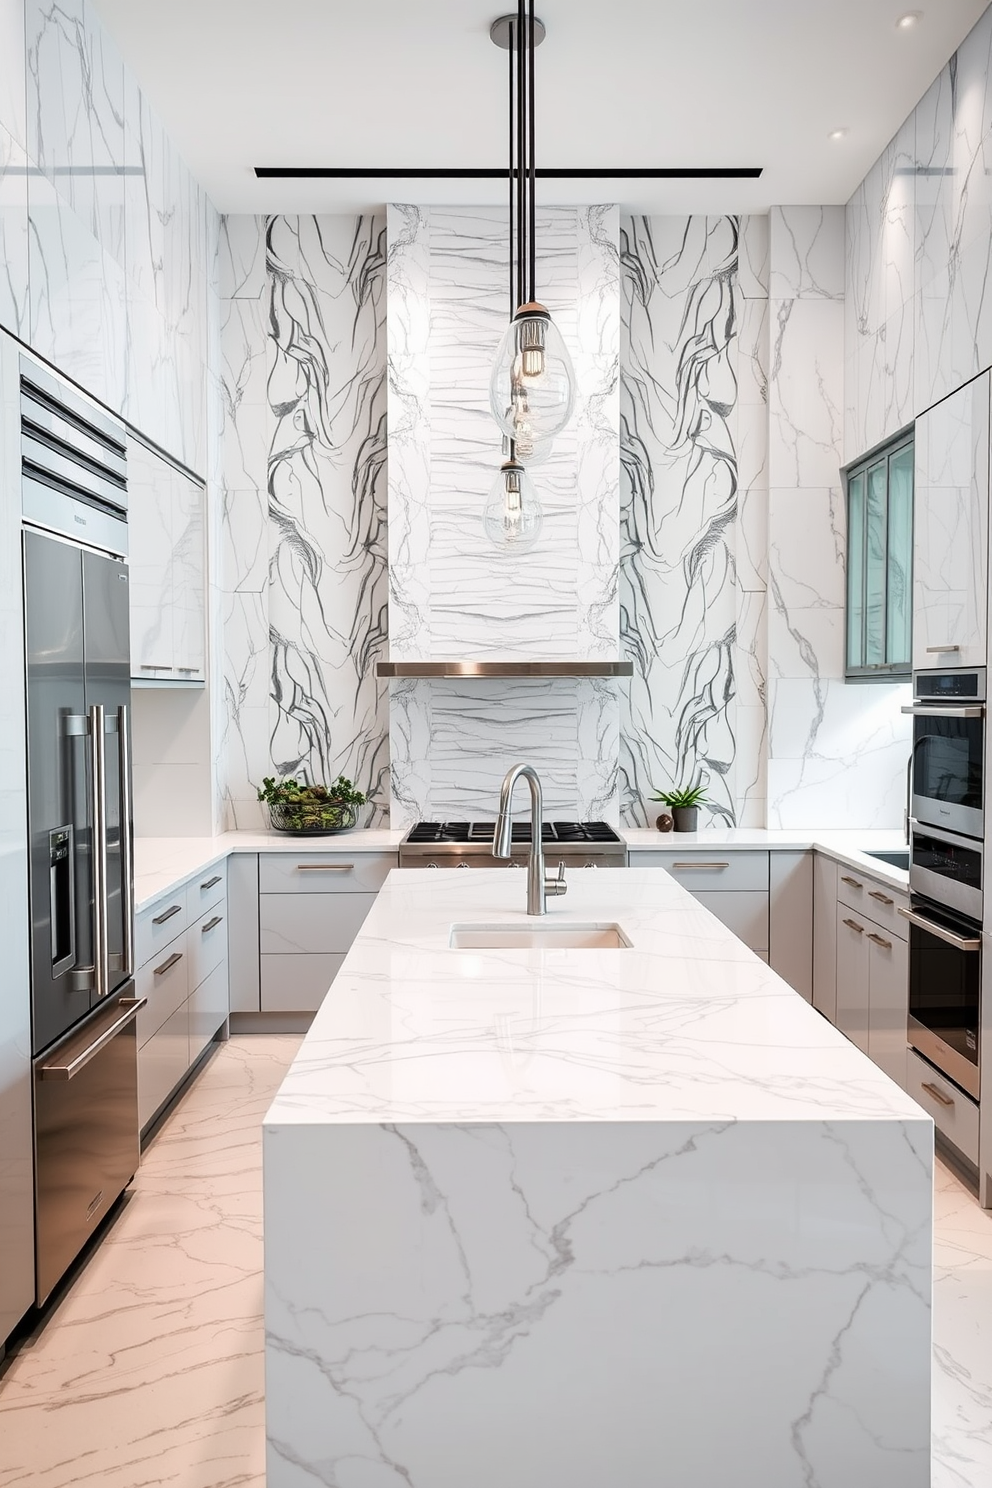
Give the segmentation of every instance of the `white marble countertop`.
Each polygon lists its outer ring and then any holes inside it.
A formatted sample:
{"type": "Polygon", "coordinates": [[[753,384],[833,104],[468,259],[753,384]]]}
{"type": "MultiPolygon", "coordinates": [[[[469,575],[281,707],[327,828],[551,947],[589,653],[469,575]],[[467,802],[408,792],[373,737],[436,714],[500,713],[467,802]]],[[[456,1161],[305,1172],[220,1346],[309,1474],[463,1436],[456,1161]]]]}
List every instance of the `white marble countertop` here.
{"type": "Polygon", "coordinates": [[[404,831],[385,829],[358,829],[346,834],[304,838],[264,830],[230,832],[213,837],[135,838],[135,910],[139,913],[150,903],[180,883],[234,853],[286,852],[293,853],[355,853],[396,852],[404,831]]]}
{"type": "Polygon", "coordinates": [[[500,870],[411,870],[389,876],[266,1117],[267,1125],[418,1122],[651,1121],[668,1120],[763,1121],[928,1119],[911,1099],[661,869],[634,867],[572,878],[566,900],[552,901],[546,923],[615,922],[626,931],[633,948],[617,950],[449,950],[450,927],[455,923],[526,924],[523,877],[500,870]]]}
{"type": "Polygon", "coordinates": [[[624,829],[620,834],[627,844],[632,863],[636,863],[636,853],[652,850],[674,850],[689,854],[700,851],[737,851],[749,849],[772,851],[798,851],[816,849],[842,862],[904,890],[908,890],[908,872],[871,857],[871,851],[895,851],[907,847],[902,829],[817,829],[794,830],[739,828],[711,828],[692,833],[660,833],[655,828],[624,829]]]}
{"type": "MultiPolygon", "coordinates": [[[[396,852],[406,829],[358,829],[340,836],[303,839],[270,831],[233,831],[213,837],[135,838],[135,904],[137,913],[178,884],[236,852],[348,853],[396,852]]],[[[754,829],[709,829],[694,833],[661,833],[652,829],[623,829],[619,833],[636,863],[636,853],[648,850],[677,850],[688,853],[706,850],[807,850],[815,847],[849,865],[900,888],[908,889],[908,873],[869,857],[864,849],[891,850],[905,846],[899,830],[823,830],[789,831],[754,829]]]]}

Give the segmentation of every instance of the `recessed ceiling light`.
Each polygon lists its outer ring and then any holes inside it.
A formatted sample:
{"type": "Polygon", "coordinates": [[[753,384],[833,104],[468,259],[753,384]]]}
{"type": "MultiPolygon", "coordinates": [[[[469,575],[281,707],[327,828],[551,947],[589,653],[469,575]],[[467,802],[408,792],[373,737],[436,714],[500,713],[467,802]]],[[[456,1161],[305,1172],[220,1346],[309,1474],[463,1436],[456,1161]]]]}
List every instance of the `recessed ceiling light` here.
{"type": "Polygon", "coordinates": [[[847,127],[841,127],[830,131],[827,138],[833,141],[838,141],[843,139],[848,135],[849,131],[847,127]]]}
{"type": "Polygon", "coordinates": [[[922,12],[918,11],[912,11],[904,14],[897,20],[896,25],[897,29],[907,30],[916,26],[922,18],[922,12]]]}

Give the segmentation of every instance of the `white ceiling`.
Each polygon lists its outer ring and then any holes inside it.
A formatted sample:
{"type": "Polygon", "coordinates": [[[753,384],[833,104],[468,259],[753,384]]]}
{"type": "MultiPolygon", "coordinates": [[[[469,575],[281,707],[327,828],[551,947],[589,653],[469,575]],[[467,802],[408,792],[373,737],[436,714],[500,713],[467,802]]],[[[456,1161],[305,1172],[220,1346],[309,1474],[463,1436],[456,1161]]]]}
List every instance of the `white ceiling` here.
{"type": "MultiPolygon", "coordinates": [[[[636,211],[764,211],[770,204],[844,203],[985,8],[986,0],[600,0],[536,0],[549,34],[536,57],[538,165],[548,167],[764,166],[758,182],[542,182],[539,198],[548,202],[617,201],[636,211]],[[896,19],[910,8],[924,11],[914,29],[897,30],[896,19]],[[849,131],[839,143],[826,138],[838,126],[849,131]]],[[[94,0],[98,10],[193,171],[222,212],[349,211],[388,201],[502,202],[506,184],[444,181],[256,181],[254,165],[393,166],[502,166],[506,163],[507,59],[487,38],[501,0],[144,0],[94,0]]]]}

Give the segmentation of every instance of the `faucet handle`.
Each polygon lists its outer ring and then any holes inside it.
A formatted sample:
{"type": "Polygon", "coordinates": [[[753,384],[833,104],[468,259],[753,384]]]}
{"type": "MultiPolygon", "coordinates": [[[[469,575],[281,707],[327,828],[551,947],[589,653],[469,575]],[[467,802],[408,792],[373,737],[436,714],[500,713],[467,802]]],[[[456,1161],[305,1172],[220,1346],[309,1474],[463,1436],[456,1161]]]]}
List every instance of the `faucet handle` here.
{"type": "Polygon", "coordinates": [[[565,880],[565,862],[560,859],[557,876],[546,876],[545,883],[546,893],[554,897],[564,895],[567,891],[567,884],[565,880]]]}

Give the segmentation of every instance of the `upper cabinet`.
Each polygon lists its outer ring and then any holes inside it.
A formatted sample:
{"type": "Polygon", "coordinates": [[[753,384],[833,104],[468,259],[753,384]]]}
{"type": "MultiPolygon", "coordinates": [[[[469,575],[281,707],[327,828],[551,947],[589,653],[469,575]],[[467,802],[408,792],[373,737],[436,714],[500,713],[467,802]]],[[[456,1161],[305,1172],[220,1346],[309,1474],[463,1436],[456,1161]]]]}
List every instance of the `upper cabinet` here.
{"type": "Polygon", "coordinates": [[[128,467],[132,678],[148,683],[202,682],[205,678],[205,545],[203,486],[133,435],[128,443],[128,467]]]}
{"type": "Polygon", "coordinates": [[[987,616],[990,374],[986,371],[917,419],[914,527],[914,584],[913,663],[916,668],[946,668],[987,664],[987,616]]]}

